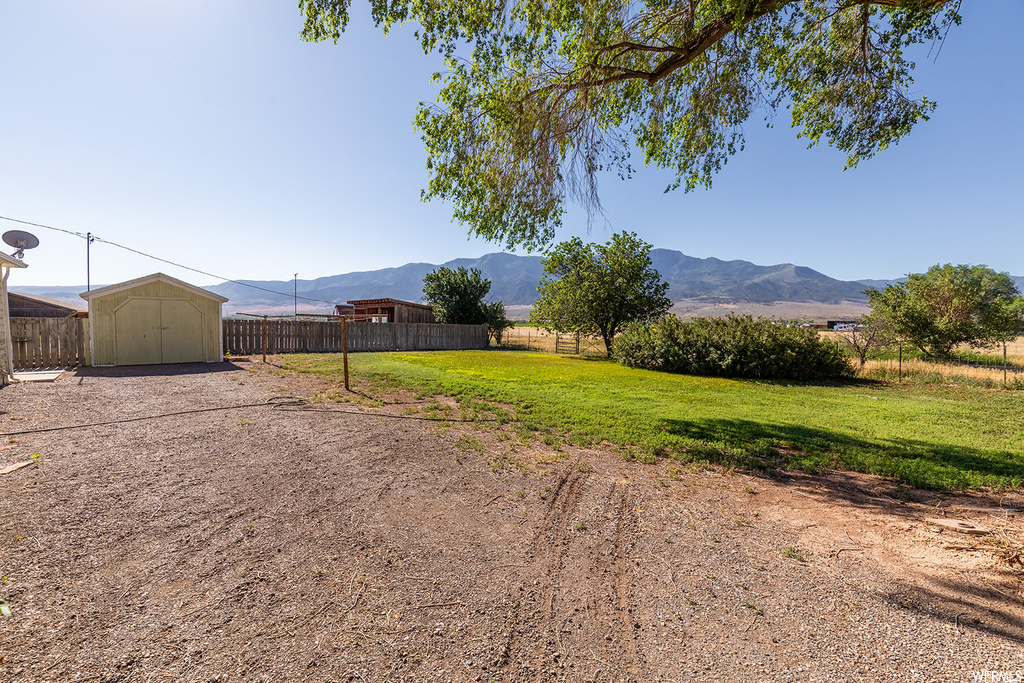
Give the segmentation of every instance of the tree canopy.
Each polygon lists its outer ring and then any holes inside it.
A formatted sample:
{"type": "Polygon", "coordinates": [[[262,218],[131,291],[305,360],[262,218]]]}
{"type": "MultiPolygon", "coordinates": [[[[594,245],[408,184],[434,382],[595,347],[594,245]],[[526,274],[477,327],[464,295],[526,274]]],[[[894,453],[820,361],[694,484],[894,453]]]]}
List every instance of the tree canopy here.
{"type": "Polygon", "coordinates": [[[474,268],[468,271],[464,266],[454,270],[442,267],[423,276],[423,299],[432,306],[437,322],[448,324],[483,324],[488,322],[488,313],[482,300],[490,292],[491,281],[483,278],[479,269],[474,268]]]}
{"type": "Polygon", "coordinates": [[[929,355],[941,358],[948,357],[956,345],[989,346],[1015,338],[1021,331],[1024,301],[1012,279],[1005,273],[998,273],[984,266],[956,265],[935,265],[924,274],[911,274],[906,282],[889,285],[882,291],[872,288],[865,290],[874,313],[886,320],[892,332],[929,355]]]}
{"type": "Polygon", "coordinates": [[[531,320],[557,332],[602,336],[608,355],[612,354],[612,342],[620,327],[628,322],[664,315],[672,303],[665,296],[669,286],[652,266],[649,254],[651,247],[632,233],[625,232],[614,235],[607,245],[586,244],[578,237],[559,244],[542,260],[543,275],[538,287],[539,296],[531,313],[531,320]]]}
{"type": "MultiPolygon", "coordinates": [[[[760,109],[768,120],[777,109],[788,109],[798,136],[815,145],[823,140],[845,153],[847,168],[896,143],[933,110],[934,101],[910,96],[914,64],[904,52],[911,45],[940,39],[958,22],[961,0],[533,0],[510,3],[499,0],[370,0],[373,20],[386,30],[397,24],[414,23],[424,51],[442,55],[445,71],[434,76],[442,84],[437,104],[421,104],[415,121],[427,148],[430,180],[422,196],[452,202],[455,217],[477,235],[513,246],[540,247],[552,241],[568,200],[581,202],[591,214],[600,211],[597,176],[604,169],[629,177],[631,151],[640,151],[644,162],[676,173],[670,189],[708,186],[731,155],[744,148],[743,124],[760,109]]],[[[337,41],[347,25],[351,0],[298,0],[305,17],[304,39],[337,41]]]]}

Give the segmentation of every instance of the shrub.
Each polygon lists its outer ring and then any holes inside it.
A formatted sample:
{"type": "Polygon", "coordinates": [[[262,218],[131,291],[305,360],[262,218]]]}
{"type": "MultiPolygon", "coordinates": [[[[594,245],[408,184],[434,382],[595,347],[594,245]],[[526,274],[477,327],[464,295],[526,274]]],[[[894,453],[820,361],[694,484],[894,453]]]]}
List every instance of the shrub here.
{"type": "Polygon", "coordinates": [[[684,322],[673,316],[660,318],[653,322],[629,324],[615,342],[614,353],[619,362],[630,367],[694,375],[774,379],[812,380],[844,377],[852,374],[852,368],[836,344],[822,340],[815,331],[771,319],[729,315],[721,318],[700,318],[684,322]]]}

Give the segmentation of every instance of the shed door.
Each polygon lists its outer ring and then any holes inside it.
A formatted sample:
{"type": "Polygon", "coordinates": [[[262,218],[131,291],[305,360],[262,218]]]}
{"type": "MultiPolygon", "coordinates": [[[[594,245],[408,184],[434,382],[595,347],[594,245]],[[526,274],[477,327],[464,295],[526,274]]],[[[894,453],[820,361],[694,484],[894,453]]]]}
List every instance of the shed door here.
{"type": "Polygon", "coordinates": [[[162,363],[203,362],[204,358],[203,339],[203,313],[187,300],[161,300],[160,305],[161,317],[162,363]]]}
{"type": "Polygon", "coordinates": [[[160,306],[158,300],[134,298],[128,301],[116,309],[114,314],[115,342],[115,365],[161,364],[160,306]]]}
{"type": "Polygon", "coordinates": [[[203,313],[187,300],[133,298],[117,308],[114,314],[115,322],[115,365],[138,365],[171,363],[198,362],[204,361],[203,342],[203,313]]]}

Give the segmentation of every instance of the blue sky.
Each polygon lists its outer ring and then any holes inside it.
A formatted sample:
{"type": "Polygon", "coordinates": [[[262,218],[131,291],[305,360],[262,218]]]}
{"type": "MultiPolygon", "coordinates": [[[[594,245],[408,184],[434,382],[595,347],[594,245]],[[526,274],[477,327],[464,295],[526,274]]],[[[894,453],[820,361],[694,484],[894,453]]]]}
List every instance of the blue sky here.
{"type": "MultiPolygon", "coordinates": [[[[426,184],[425,153],[411,122],[418,101],[435,98],[429,75],[440,67],[437,58],[423,55],[408,29],[384,36],[368,22],[365,7],[357,2],[352,25],[337,46],[300,41],[301,15],[292,0],[0,0],[0,214],[98,236],[229,278],[289,280],[298,271],[300,280],[421,261],[436,263],[500,250],[500,246],[469,237],[444,204],[419,202],[419,191],[426,184]]],[[[693,256],[805,265],[841,279],[896,277],[940,262],[979,263],[1024,276],[1022,92],[1024,61],[1015,32],[1024,21],[1024,3],[1014,0],[968,0],[963,25],[951,32],[937,59],[920,55],[916,80],[917,93],[938,100],[939,110],[902,142],[852,171],[842,172],[842,155],[826,147],[807,150],[782,114],[770,130],[757,118],[749,122],[747,150],[733,158],[709,191],[663,193],[670,175],[645,168],[626,183],[609,174],[601,186],[608,221],[597,220],[588,236],[584,213],[571,211],[558,239],[578,235],[605,242],[615,230],[632,230],[657,247],[677,249],[693,256]]],[[[25,257],[30,267],[12,274],[10,286],[85,283],[85,241],[69,235],[29,227],[43,242],[25,257]]],[[[111,283],[161,270],[199,285],[217,281],[100,244],[92,245],[92,283],[111,283]]],[[[0,220],[2,231],[22,227],[0,220]]]]}

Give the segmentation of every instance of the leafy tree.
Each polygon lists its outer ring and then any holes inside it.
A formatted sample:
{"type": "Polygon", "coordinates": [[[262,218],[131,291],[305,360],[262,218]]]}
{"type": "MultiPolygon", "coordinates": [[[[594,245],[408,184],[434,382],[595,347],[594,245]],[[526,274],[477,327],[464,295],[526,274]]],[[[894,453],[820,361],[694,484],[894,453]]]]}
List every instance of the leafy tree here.
{"type": "Polygon", "coordinates": [[[1006,273],[998,273],[984,266],[954,265],[935,265],[924,274],[911,274],[906,282],[887,286],[882,292],[873,287],[865,290],[874,313],[887,320],[896,334],[928,355],[941,358],[948,357],[956,345],[965,344],[980,347],[989,346],[1015,338],[1020,333],[1024,311],[1024,300],[1013,281],[1006,273]]]}
{"type": "Polygon", "coordinates": [[[602,336],[608,356],[612,355],[612,342],[620,327],[627,322],[661,316],[672,304],[665,295],[669,286],[651,264],[650,254],[651,246],[638,238],[633,232],[615,233],[607,245],[585,244],[577,237],[556,246],[542,262],[543,274],[538,287],[539,297],[531,313],[531,320],[560,333],[596,334],[602,336]]]}
{"type": "Polygon", "coordinates": [[[489,291],[491,284],[490,280],[482,278],[480,271],[475,268],[469,271],[464,267],[453,269],[442,267],[437,270],[426,274],[423,281],[423,290],[424,300],[432,305],[437,320],[442,323],[451,324],[483,324],[489,321],[483,300],[489,291]]]}
{"type": "MultiPolygon", "coordinates": [[[[910,97],[914,64],[904,53],[911,45],[940,39],[959,19],[960,0],[664,0],[633,3],[622,0],[523,0],[514,4],[493,0],[370,0],[373,20],[386,31],[395,25],[414,21],[424,51],[442,56],[446,71],[434,77],[442,83],[437,105],[421,104],[415,122],[425,141],[430,179],[424,198],[451,201],[457,218],[478,235],[510,245],[541,246],[552,241],[567,199],[582,202],[591,214],[599,209],[597,173],[611,169],[628,178],[632,149],[642,152],[645,163],[674,171],[676,178],[669,188],[707,186],[729,157],[744,146],[743,124],[761,108],[768,120],[778,108],[789,108],[792,126],[813,146],[823,140],[845,153],[847,168],[896,143],[935,109],[934,101],[910,97]]],[[[337,40],[348,23],[350,0],[298,0],[305,17],[303,37],[310,41],[337,40]]]]}
{"type": "Polygon", "coordinates": [[[515,323],[507,319],[505,312],[503,303],[500,301],[484,304],[484,310],[487,317],[487,322],[489,334],[495,345],[501,345],[505,330],[514,326],[515,323]]]}
{"type": "Polygon", "coordinates": [[[852,326],[846,329],[838,330],[836,334],[846,347],[858,357],[860,366],[864,366],[870,351],[884,348],[891,345],[896,339],[888,319],[877,313],[863,316],[852,326]]]}

